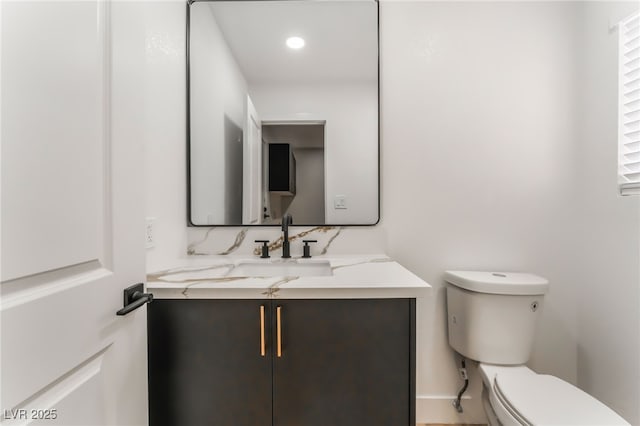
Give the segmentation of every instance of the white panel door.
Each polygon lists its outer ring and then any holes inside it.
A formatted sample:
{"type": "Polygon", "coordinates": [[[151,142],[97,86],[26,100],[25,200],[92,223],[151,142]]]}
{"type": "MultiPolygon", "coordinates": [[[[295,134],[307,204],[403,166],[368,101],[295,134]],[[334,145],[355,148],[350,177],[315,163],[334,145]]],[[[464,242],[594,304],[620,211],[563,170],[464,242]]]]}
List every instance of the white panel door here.
{"type": "Polygon", "coordinates": [[[0,2],[1,36],[1,219],[0,350],[0,414],[4,424],[110,425],[147,423],[146,306],[122,317],[115,314],[122,305],[123,288],[144,280],[143,196],[141,142],[135,111],[141,106],[135,82],[138,71],[135,59],[143,54],[144,41],[133,29],[136,19],[133,5],[86,0],[82,1],[0,2]]]}
{"type": "Polygon", "coordinates": [[[246,97],[246,113],[244,129],[243,178],[243,224],[258,224],[262,222],[262,163],[261,156],[262,150],[261,125],[261,120],[249,96],[246,97]]]}

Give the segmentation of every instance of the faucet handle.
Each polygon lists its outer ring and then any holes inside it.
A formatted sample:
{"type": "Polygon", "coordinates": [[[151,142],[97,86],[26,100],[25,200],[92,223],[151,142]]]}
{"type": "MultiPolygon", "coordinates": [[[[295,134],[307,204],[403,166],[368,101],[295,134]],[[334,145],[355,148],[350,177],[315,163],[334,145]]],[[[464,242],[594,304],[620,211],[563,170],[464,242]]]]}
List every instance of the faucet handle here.
{"type": "Polygon", "coordinates": [[[261,243],[263,244],[262,249],[262,253],[260,257],[263,258],[270,258],[269,252],[269,248],[268,246],[269,240],[255,240],[256,243],[261,243]]]}
{"type": "Polygon", "coordinates": [[[304,245],[303,250],[303,258],[311,258],[310,249],[309,243],[317,243],[317,240],[303,240],[304,245]]]}

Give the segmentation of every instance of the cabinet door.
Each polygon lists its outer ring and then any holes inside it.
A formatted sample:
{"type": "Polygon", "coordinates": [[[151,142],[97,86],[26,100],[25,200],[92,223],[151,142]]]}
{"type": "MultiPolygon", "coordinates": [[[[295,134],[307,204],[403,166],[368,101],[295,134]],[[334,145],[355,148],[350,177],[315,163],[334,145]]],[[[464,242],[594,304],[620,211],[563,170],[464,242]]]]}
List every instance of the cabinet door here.
{"type": "Polygon", "coordinates": [[[271,355],[269,346],[269,302],[255,300],[153,300],[148,309],[149,379],[150,425],[212,425],[219,426],[270,425],[272,421],[272,404],[271,355]],[[265,354],[261,355],[261,306],[264,306],[265,354]]]}
{"type": "MultiPolygon", "coordinates": [[[[276,348],[273,361],[274,411],[274,426],[352,426],[356,425],[379,426],[415,425],[415,299],[368,299],[364,300],[293,300],[273,301],[273,309],[281,308],[281,330],[282,356],[278,357],[276,348]]],[[[274,314],[274,341],[277,345],[278,316],[274,314]]]]}

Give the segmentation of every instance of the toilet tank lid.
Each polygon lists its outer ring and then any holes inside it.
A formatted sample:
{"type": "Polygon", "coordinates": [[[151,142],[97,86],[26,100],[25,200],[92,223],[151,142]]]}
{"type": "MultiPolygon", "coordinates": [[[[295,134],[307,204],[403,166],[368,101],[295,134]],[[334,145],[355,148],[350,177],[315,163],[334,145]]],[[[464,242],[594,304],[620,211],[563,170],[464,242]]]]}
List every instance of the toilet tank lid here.
{"type": "Polygon", "coordinates": [[[505,272],[469,271],[445,271],[445,280],[452,285],[474,292],[508,295],[542,295],[547,291],[549,284],[547,280],[541,277],[527,273],[505,272]]]}

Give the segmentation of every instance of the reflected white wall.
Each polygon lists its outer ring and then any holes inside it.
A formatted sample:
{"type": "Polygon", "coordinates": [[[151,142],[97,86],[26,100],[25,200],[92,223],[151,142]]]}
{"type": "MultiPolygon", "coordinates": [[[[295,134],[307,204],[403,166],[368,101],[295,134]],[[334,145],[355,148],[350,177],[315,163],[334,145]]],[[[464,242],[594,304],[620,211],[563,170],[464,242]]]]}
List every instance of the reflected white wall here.
{"type": "Polygon", "coordinates": [[[242,222],[242,133],[247,85],[242,73],[221,33],[208,3],[204,2],[191,5],[191,31],[190,35],[191,51],[190,57],[191,83],[191,166],[191,217],[194,224],[225,223],[229,219],[238,224],[242,222]]]}
{"type": "Polygon", "coordinates": [[[351,223],[374,224],[378,218],[378,115],[377,102],[378,90],[376,84],[328,84],[326,85],[286,85],[250,86],[250,94],[264,121],[303,120],[326,120],[325,129],[325,223],[334,224],[347,224],[351,223]],[[334,199],[336,195],[346,195],[347,209],[334,209],[334,199]]]}

